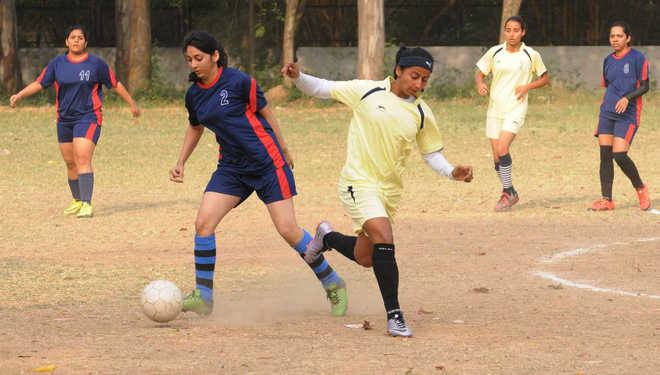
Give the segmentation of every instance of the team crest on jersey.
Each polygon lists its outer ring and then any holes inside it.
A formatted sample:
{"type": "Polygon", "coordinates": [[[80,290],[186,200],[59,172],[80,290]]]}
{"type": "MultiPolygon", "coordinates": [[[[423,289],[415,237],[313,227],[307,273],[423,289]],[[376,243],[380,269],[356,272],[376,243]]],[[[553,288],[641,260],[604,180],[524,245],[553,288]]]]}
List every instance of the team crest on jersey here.
{"type": "Polygon", "coordinates": [[[623,68],[623,70],[624,74],[628,74],[630,70],[629,67],[629,63],[626,63],[623,68]]]}
{"type": "Polygon", "coordinates": [[[379,105],[378,104],[377,109],[383,112],[387,111],[386,110],[386,109],[383,105],[379,105]]]}

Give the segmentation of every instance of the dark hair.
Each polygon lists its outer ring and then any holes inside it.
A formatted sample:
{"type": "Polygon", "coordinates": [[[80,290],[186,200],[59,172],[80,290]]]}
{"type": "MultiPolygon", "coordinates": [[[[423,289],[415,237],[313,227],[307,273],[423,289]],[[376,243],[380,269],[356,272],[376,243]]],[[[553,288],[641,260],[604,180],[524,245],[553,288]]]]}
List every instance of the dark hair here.
{"type": "MultiPolygon", "coordinates": [[[[219,58],[217,62],[218,67],[227,67],[227,55],[220,43],[210,34],[208,32],[195,30],[190,32],[184,37],[183,52],[185,54],[188,46],[192,46],[207,54],[213,55],[216,50],[219,52],[219,58]]],[[[199,82],[199,79],[193,71],[189,75],[189,81],[194,82],[199,82]]]]}
{"type": "MultiPolygon", "coordinates": [[[[616,21],[610,26],[609,31],[611,32],[612,27],[622,27],[623,31],[627,39],[627,37],[631,37],[631,41],[632,39],[632,35],[629,24],[627,22],[623,21],[616,21]]],[[[626,44],[629,45],[629,43],[626,44]]]]}
{"type": "MultiPolygon", "coordinates": [[[[426,60],[430,60],[431,63],[432,64],[434,60],[432,55],[428,51],[424,49],[419,47],[409,48],[402,44],[397,52],[395,59],[395,67],[393,73],[394,78],[397,79],[398,77],[396,71],[396,66],[400,66],[400,62],[401,58],[406,57],[420,57],[426,60]]],[[[408,66],[403,66],[400,68],[404,69],[408,66]]],[[[431,65],[430,70],[432,70],[432,65],[431,65]]]]}
{"type": "MultiPolygon", "coordinates": [[[[81,32],[82,32],[86,42],[88,43],[89,41],[87,34],[86,28],[84,26],[77,24],[78,25],[69,26],[65,31],[65,40],[67,40],[71,33],[75,30],[81,30],[81,32]]],[[[68,54],[68,49],[67,52],[68,54]]]]}
{"type": "Polygon", "coordinates": [[[527,29],[527,26],[525,22],[522,17],[518,16],[519,15],[515,15],[510,17],[509,17],[504,24],[505,28],[510,21],[513,21],[519,23],[520,26],[523,31],[527,29]]]}

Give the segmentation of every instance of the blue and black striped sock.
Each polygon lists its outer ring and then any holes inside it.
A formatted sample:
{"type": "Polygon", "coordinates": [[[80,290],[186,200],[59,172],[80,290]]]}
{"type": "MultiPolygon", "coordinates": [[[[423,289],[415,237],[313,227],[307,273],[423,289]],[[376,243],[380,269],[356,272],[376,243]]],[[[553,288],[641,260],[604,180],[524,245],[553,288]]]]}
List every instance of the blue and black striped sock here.
{"type": "Polygon", "coordinates": [[[200,290],[202,299],[206,301],[213,301],[213,281],[216,258],[216,251],[215,234],[205,237],[195,235],[195,245],[194,249],[196,280],[196,289],[200,290]]]}
{"type": "MultiPolygon", "coordinates": [[[[325,287],[333,283],[337,283],[341,280],[334,270],[327,262],[321,253],[318,258],[312,263],[308,264],[322,284],[325,287]]],[[[294,248],[302,258],[306,250],[307,246],[314,238],[305,230],[303,230],[303,237],[301,240],[294,248]]]]}

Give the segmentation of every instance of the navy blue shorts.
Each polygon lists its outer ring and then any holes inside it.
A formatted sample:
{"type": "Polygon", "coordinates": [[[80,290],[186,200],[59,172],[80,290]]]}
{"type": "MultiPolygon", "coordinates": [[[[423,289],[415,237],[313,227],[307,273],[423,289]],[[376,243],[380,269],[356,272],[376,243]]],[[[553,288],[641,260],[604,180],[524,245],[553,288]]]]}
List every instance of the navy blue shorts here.
{"type": "Polygon", "coordinates": [[[600,134],[610,134],[616,137],[623,138],[630,144],[631,144],[638,128],[636,121],[631,121],[628,119],[611,119],[600,115],[596,131],[594,135],[597,136],[600,134]]]}
{"type": "Polygon", "coordinates": [[[242,174],[235,171],[224,168],[218,168],[213,174],[204,192],[214,192],[241,197],[239,204],[249,197],[253,191],[256,191],[259,198],[266,204],[287,199],[296,195],[295,183],[292,171],[288,165],[265,174],[242,174]]]}
{"type": "Polygon", "coordinates": [[[66,121],[58,120],[57,125],[58,142],[63,143],[69,143],[73,142],[73,138],[85,138],[90,140],[96,145],[101,131],[101,126],[97,122],[96,116],[86,117],[79,120],[73,121],[66,121]]]}

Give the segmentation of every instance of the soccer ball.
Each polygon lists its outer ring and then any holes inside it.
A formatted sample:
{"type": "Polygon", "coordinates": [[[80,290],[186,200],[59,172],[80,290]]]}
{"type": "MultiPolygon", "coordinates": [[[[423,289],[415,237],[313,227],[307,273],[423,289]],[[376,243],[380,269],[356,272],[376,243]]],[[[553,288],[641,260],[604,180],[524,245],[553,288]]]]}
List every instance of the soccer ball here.
{"type": "Polygon", "coordinates": [[[181,311],[183,304],[183,296],[181,291],[177,285],[170,281],[164,280],[157,280],[148,284],[143,290],[141,298],[142,309],[145,315],[151,320],[162,323],[170,321],[176,318],[181,311]]]}

